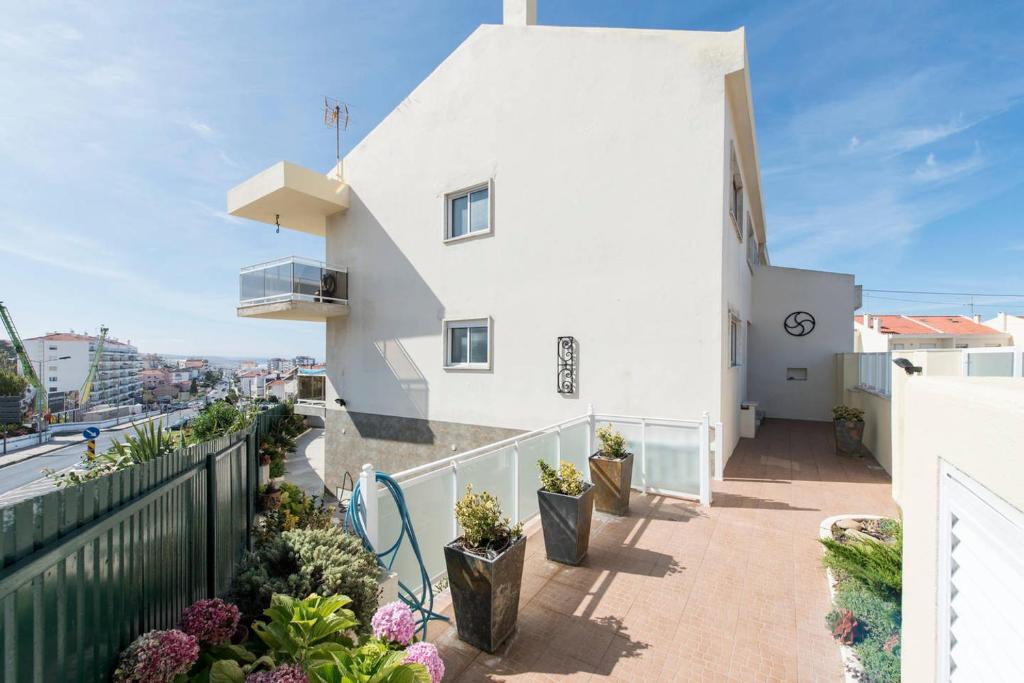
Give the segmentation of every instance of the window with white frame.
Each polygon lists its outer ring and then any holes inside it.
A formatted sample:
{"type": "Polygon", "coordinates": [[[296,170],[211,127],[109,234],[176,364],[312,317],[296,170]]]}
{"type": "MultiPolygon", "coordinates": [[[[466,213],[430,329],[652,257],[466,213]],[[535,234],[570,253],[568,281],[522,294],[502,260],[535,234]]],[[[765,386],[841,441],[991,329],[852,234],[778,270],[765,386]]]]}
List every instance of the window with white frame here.
{"type": "Polygon", "coordinates": [[[491,327],[489,318],[465,320],[448,320],[444,322],[445,356],[445,367],[456,369],[490,369],[491,327]]]}
{"type": "Polygon", "coordinates": [[[746,218],[746,256],[748,264],[752,267],[758,263],[759,246],[755,234],[751,217],[748,211],[746,218]]]}
{"type": "Polygon", "coordinates": [[[743,328],[741,320],[734,314],[730,312],[729,327],[729,351],[730,367],[738,366],[742,364],[742,360],[743,328]]]}
{"type": "Polygon", "coordinates": [[[731,152],[730,158],[731,178],[730,212],[739,237],[742,241],[742,234],[741,229],[743,213],[743,184],[740,170],[734,147],[731,142],[730,146],[731,152]]]}
{"type": "Polygon", "coordinates": [[[488,233],[492,231],[491,196],[491,183],[487,182],[446,195],[446,219],[445,240],[453,240],[488,233]]]}

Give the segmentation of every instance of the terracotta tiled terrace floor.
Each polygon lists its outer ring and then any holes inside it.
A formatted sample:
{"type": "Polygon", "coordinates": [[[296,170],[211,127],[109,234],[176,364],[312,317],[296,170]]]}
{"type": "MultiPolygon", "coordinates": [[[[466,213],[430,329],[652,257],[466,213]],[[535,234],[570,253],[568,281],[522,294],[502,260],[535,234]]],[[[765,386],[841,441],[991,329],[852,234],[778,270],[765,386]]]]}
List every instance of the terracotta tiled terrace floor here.
{"type": "Polygon", "coordinates": [[[820,522],[827,516],[852,512],[895,515],[888,475],[872,460],[841,459],[834,454],[829,424],[768,419],[755,440],[743,440],[729,462],[723,482],[715,482],[713,506],[709,509],[666,497],[633,494],[630,517],[618,519],[596,513],[588,557],[580,567],[569,567],[546,561],[538,524],[530,526],[517,633],[494,655],[485,654],[459,641],[453,627],[438,622],[428,637],[440,647],[450,681],[744,681],[842,681],[841,657],[824,624],[829,600],[816,537],[820,522]]]}

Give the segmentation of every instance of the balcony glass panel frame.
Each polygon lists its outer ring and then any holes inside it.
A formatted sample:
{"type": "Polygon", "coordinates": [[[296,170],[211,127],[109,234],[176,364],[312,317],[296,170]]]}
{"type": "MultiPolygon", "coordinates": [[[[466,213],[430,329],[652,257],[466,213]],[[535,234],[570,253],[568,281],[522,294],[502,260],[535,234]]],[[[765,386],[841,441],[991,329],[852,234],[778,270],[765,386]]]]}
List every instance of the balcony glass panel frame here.
{"type": "Polygon", "coordinates": [[[289,302],[303,302],[333,304],[348,304],[348,269],[314,260],[295,256],[290,256],[242,268],[239,277],[239,306],[244,307],[289,302]],[[329,296],[324,294],[322,287],[332,281],[335,286],[329,296]]]}

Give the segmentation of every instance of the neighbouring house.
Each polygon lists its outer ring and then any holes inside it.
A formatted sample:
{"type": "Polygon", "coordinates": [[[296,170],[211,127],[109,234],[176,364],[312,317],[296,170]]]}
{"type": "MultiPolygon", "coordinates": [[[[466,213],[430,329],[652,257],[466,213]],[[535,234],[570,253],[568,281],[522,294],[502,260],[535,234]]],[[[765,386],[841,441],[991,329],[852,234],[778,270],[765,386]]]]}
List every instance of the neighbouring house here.
{"type": "Polygon", "coordinates": [[[725,459],[739,440],[741,405],[754,400],[767,416],[828,421],[836,382],[834,355],[854,348],[848,327],[861,300],[853,275],[776,267],[769,260],[745,30],[725,32],[537,26],[533,1],[506,0],[504,24],[480,26],[326,175],[282,161],[228,192],[230,214],[324,237],[324,260],[289,257],[241,269],[239,316],[324,322],[326,347],[325,401],[327,480],[332,489],[365,461],[392,472],[585,413],[590,405],[612,414],[650,415],[721,422],[725,459]]]}
{"type": "Polygon", "coordinates": [[[137,376],[140,380],[144,389],[154,389],[159,386],[167,384],[171,382],[171,373],[167,370],[163,368],[155,369],[144,369],[138,372],[137,376]]]}
{"type": "Polygon", "coordinates": [[[1003,313],[999,313],[997,316],[984,322],[985,325],[998,331],[1011,335],[1013,344],[1024,346],[1024,315],[1019,315],[1003,313]]]}
{"type": "Polygon", "coordinates": [[[294,367],[310,367],[316,365],[316,359],[312,357],[300,355],[293,358],[291,362],[294,367]]]}
{"type": "Polygon", "coordinates": [[[265,389],[267,377],[264,372],[257,370],[250,370],[239,374],[239,390],[242,395],[252,398],[259,398],[265,396],[265,389]]]}
{"type": "Polygon", "coordinates": [[[193,376],[193,370],[182,368],[169,371],[171,382],[177,384],[189,384],[193,376]]]}
{"type": "Polygon", "coordinates": [[[298,394],[298,380],[297,373],[293,371],[276,379],[271,380],[266,383],[266,397],[275,396],[279,402],[284,402],[296,398],[298,394]]]}
{"type": "Polygon", "coordinates": [[[996,347],[1012,345],[1012,334],[981,323],[980,316],[969,317],[960,315],[939,316],[935,315],[883,315],[863,314],[854,318],[854,350],[858,352],[880,352],[902,350],[969,348],[978,347],[996,347]]]}
{"type": "Polygon", "coordinates": [[[141,397],[142,383],[138,376],[141,365],[137,348],[126,342],[122,342],[108,336],[105,340],[99,358],[95,358],[99,339],[93,335],[54,332],[38,337],[24,339],[25,348],[47,393],[64,392],[80,392],[95,361],[95,371],[86,409],[108,404],[113,405],[137,402],[141,397]]]}

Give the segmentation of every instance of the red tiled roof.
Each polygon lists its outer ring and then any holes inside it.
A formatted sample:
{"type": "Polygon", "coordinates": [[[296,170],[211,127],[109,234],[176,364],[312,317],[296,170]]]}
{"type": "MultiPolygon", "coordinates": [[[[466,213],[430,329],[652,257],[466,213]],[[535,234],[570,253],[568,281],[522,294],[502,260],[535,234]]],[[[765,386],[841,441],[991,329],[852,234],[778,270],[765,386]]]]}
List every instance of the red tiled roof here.
{"type": "MultiPolygon", "coordinates": [[[[965,316],[913,316],[891,315],[872,315],[872,320],[876,319],[880,321],[880,331],[884,334],[932,335],[939,334],[964,335],[982,335],[1001,334],[997,330],[976,322],[972,319],[965,316]]],[[[863,325],[864,321],[863,315],[859,315],[854,317],[857,324],[863,325]]]]}
{"type": "Polygon", "coordinates": [[[41,336],[26,338],[25,341],[30,341],[43,339],[49,341],[93,341],[97,338],[87,335],[71,333],[52,333],[41,336]]]}

